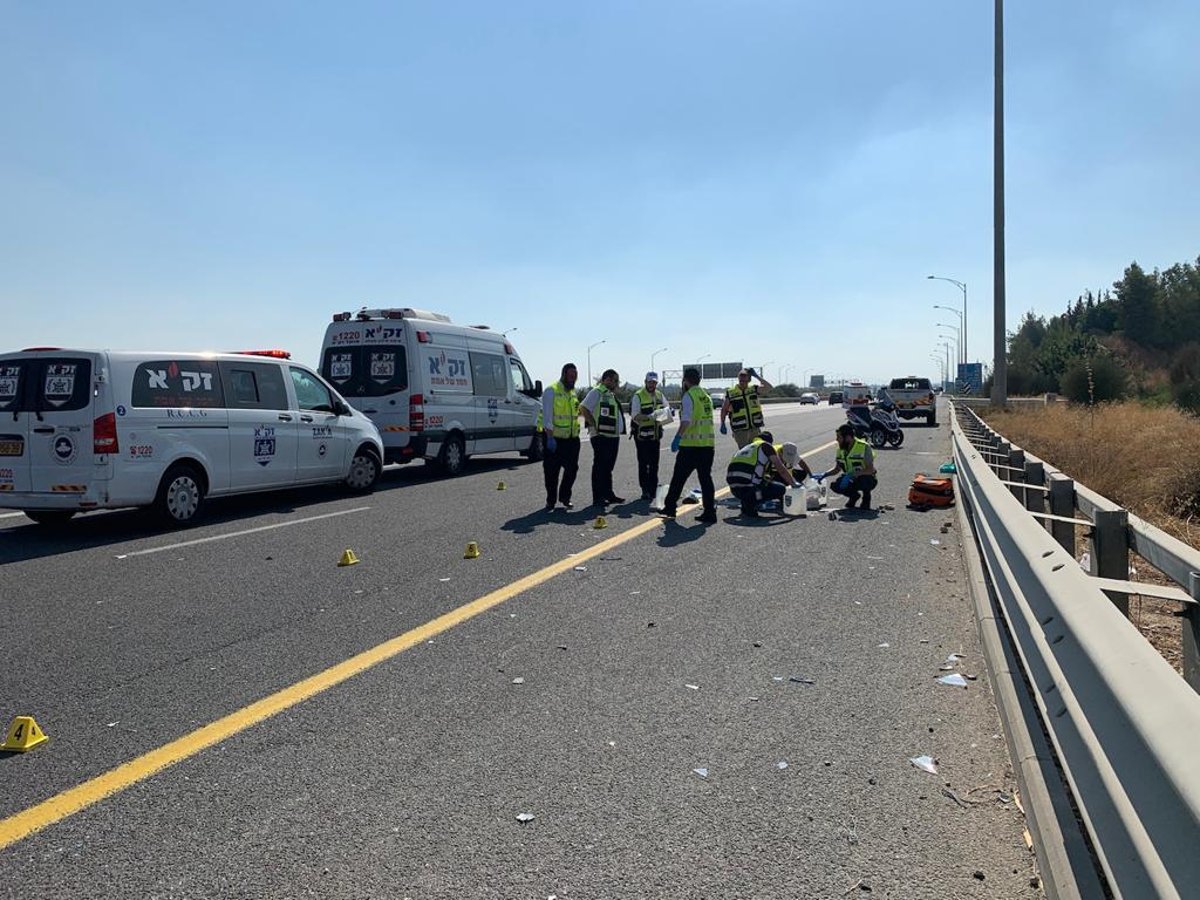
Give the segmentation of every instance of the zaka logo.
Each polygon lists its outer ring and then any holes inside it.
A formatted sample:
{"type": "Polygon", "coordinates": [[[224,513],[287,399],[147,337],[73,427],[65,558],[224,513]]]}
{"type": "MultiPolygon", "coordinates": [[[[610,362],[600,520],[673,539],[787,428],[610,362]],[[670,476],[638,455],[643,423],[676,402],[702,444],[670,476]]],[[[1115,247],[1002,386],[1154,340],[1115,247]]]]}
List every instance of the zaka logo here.
{"type": "Polygon", "coordinates": [[[379,330],[380,330],[378,326],[374,327],[367,327],[365,330],[365,339],[369,340],[378,338],[379,330]]]}
{"type": "Polygon", "coordinates": [[[205,391],[211,391],[212,387],[212,374],[205,372],[192,372],[182,371],[183,387],[186,392],[192,392],[201,387],[205,391]]]}
{"type": "Polygon", "coordinates": [[[466,362],[464,358],[449,358],[443,350],[438,356],[429,356],[429,375],[440,376],[445,372],[445,377],[452,378],[466,375],[466,362]]]}
{"type": "Polygon", "coordinates": [[[146,372],[148,380],[148,387],[153,390],[164,390],[168,389],[167,376],[166,370],[153,370],[147,369],[146,372]]]}

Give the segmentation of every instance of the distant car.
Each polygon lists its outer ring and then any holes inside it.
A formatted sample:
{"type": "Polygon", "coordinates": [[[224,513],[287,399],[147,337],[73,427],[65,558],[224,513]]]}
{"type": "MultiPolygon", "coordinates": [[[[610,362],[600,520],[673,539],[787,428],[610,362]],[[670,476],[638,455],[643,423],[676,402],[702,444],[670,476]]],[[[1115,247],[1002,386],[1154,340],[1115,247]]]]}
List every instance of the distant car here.
{"type": "Polygon", "coordinates": [[[724,392],[717,391],[710,394],[714,408],[719,408],[723,406],[726,396],[724,392]]]}
{"type": "Polygon", "coordinates": [[[819,403],[820,399],[819,395],[814,392],[805,392],[800,395],[799,401],[802,405],[807,404],[816,405],[819,403]]]}
{"type": "Polygon", "coordinates": [[[936,425],[936,395],[930,379],[916,376],[908,376],[891,380],[888,389],[896,406],[896,413],[901,420],[924,417],[928,426],[936,425]]]}
{"type": "Polygon", "coordinates": [[[844,400],[844,392],[840,391],[831,391],[828,398],[828,405],[841,405],[844,400]]]}

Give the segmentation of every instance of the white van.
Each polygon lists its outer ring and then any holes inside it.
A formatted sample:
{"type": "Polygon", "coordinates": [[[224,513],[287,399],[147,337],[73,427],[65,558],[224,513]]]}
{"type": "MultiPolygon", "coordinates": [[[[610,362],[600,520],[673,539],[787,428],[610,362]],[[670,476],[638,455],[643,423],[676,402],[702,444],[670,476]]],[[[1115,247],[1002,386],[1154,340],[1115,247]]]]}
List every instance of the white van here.
{"type": "Polygon", "coordinates": [[[102,508],[154,506],[170,524],[184,525],[196,520],[206,498],[342,480],[354,492],[372,489],[382,469],[383,445],[376,427],[362,414],[354,410],[311,369],[290,361],[282,350],[223,354],[95,351],[37,348],[0,355],[0,507],[20,509],[39,524],[63,523],[77,512],[102,508]]]}
{"type": "Polygon", "coordinates": [[[505,337],[482,326],[455,326],[446,315],[407,308],[366,310],[336,313],[324,336],[320,372],[352,405],[373,419],[383,437],[386,463],[406,463],[416,459],[427,459],[446,474],[457,475],[470,455],[517,451],[534,461],[542,457],[542,443],[536,428],[541,407],[542,382],[532,382],[517,352],[505,337]]]}

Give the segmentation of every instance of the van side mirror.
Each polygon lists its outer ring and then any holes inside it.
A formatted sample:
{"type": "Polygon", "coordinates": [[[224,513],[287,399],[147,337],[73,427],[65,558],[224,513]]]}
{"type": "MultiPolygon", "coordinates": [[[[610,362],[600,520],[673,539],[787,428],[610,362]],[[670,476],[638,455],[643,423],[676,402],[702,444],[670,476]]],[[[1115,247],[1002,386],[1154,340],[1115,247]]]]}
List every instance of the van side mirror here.
{"type": "Polygon", "coordinates": [[[540,380],[536,380],[534,388],[536,394],[540,397],[544,393],[543,382],[540,380]]]}
{"type": "Polygon", "coordinates": [[[339,399],[335,401],[333,408],[334,413],[339,416],[346,416],[351,414],[351,409],[345,401],[339,399]]]}

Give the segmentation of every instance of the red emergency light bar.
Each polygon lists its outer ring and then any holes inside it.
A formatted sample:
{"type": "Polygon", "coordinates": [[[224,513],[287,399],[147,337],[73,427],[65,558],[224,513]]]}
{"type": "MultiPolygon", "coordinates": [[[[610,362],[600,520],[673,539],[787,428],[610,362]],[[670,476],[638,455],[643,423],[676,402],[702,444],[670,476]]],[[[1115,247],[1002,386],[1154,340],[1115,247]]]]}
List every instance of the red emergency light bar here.
{"type": "Polygon", "coordinates": [[[290,359],[291,355],[289,351],[278,349],[265,349],[263,350],[251,350],[233,351],[239,355],[251,355],[260,356],[278,359],[290,359]]]}

